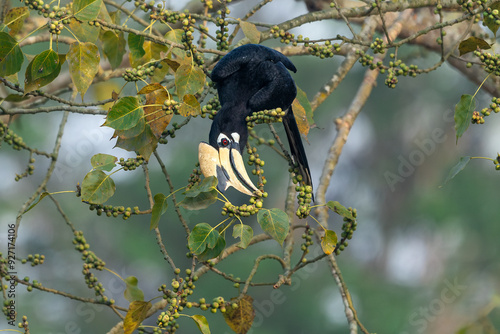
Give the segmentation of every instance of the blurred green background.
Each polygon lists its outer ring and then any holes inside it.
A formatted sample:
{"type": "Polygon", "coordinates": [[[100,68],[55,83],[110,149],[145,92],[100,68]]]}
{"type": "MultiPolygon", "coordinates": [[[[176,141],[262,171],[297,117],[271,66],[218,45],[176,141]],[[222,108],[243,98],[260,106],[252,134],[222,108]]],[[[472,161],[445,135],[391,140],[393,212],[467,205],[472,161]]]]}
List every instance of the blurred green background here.
{"type": "MultiPolygon", "coordinates": [[[[458,176],[441,188],[449,170],[463,156],[495,157],[500,148],[500,118],[496,115],[489,116],[485,125],[472,125],[456,144],[452,110],[462,94],[473,94],[477,88],[458,72],[445,65],[436,71],[413,79],[402,78],[396,89],[386,88],[382,77],[352,129],[327,193],[327,200],[333,200],[358,209],[358,229],[348,247],[337,259],[361,321],[371,333],[454,333],[467,326],[467,333],[495,333],[500,326],[499,296],[500,284],[500,242],[499,175],[490,161],[475,159],[458,176]]],[[[250,333],[347,333],[348,328],[341,299],[328,265],[323,261],[306,267],[294,277],[292,286],[283,286],[276,293],[270,286],[249,289],[257,314],[250,333]]],[[[149,215],[128,219],[99,217],[70,193],[56,196],[78,230],[82,230],[93,251],[113,270],[123,277],[136,276],[147,300],[158,296],[157,287],[172,280],[172,272],[163,259],[149,226],[149,215]]],[[[18,276],[38,280],[45,286],[85,297],[94,296],[82,280],[80,254],[72,249],[72,234],[50,200],[46,199],[23,217],[15,255],[23,259],[29,254],[45,254],[46,260],[42,266],[17,265],[18,276]]],[[[16,299],[18,315],[27,315],[32,333],[105,333],[118,322],[118,318],[109,308],[82,303],[40,291],[28,292],[18,285],[16,299]]],[[[48,187],[49,191],[73,190],[91,168],[90,157],[97,153],[108,153],[120,157],[131,157],[130,152],[113,148],[112,130],[101,126],[104,117],[73,115],[69,118],[57,167],[48,187]]],[[[314,117],[317,127],[311,130],[306,145],[314,183],[318,184],[324,160],[336,134],[333,121],[347,110],[366,70],[358,64],[327,101],[316,110],[314,117]]],[[[3,144],[0,153],[2,177],[0,181],[0,243],[6,252],[7,224],[14,222],[18,211],[44,177],[48,163],[43,157],[37,158],[35,174],[16,183],[13,178],[26,167],[28,156],[3,144]]],[[[211,120],[197,118],[176,133],[176,138],[158,148],[176,189],[185,186],[197,159],[198,142],[207,140],[211,120]]],[[[62,114],[52,113],[18,117],[11,126],[29,146],[51,151],[62,114]]],[[[298,70],[294,77],[298,86],[311,98],[332,75],[342,60],[340,56],[325,60],[302,55],[291,58],[298,70]]],[[[264,206],[283,208],[288,175],[284,171],[288,166],[269,149],[263,147],[258,151],[266,162],[265,172],[269,197],[264,206]]],[[[142,169],[113,175],[118,190],[108,204],[148,207],[142,169]]],[[[169,210],[161,219],[160,226],[167,249],[179,268],[189,268],[185,236],[170,202],[169,210]]],[[[271,240],[237,253],[221,263],[219,269],[244,279],[248,276],[255,258],[264,253],[283,254],[278,244],[271,240]]],[[[238,290],[215,274],[209,273],[198,281],[193,300],[204,297],[208,300],[220,295],[227,299],[238,294],[238,290]]],[[[260,22],[277,23],[306,12],[303,2],[275,1],[252,19],[260,22]]],[[[305,26],[292,32],[313,38],[323,34],[344,33],[346,28],[341,23],[325,21],[305,26]]],[[[124,283],[109,272],[97,272],[108,296],[124,307],[128,305],[123,297],[124,283]]],[[[221,220],[219,203],[206,210],[185,213],[191,227],[202,221],[214,225],[221,220]]],[[[407,47],[407,62],[426,67],[438,60],[438,56],[415,47],[407,47]]],[[[149,165],[153,193],[168,193],[168,186],[157,163],[152,158],[149,165]]],[[[277,263],[263,261],[255,281],[275,282],[281,270],[277,263]]],[[[206,312],[212,333],[232,333],[220,314],[206,312]]],[[[231,15],[238,18],[258,2],[246,1],[234,5],[231,15]]],[[[194,323],[182,318],[180,333],[197,333],[194,323]]],[[[328,226],[339,232],[342,221],[332,214],[328,226]]],[[[228,190],[231,201],[242,204],[247,197],[228,190]]],[[[479,92],[478,109],[488,106],[490,97],[479,92]]],[[[265,125],[255,128],[261,137],[272,138],[265,125]]],[[[257,232],[261,230],[253,217],[246,220],[257,232]]],[[[99,86],[88,94],[88,100],[96,98],[99,86]]],[[[319,254],[320,248],[315,244],[311,249],[312,254],[319,254]]],[[[227,244],[235,242],[228,234],[227,244]]],[[[300,231],[295,245],[300,246],[300,231]]],[[[154,325],[154,317],[145,324],[154,325]]],[[[181,2],[170,5],[180,8],[181,2]]],[[[285,132],[277,125],[281,136],[285,132]]]]}

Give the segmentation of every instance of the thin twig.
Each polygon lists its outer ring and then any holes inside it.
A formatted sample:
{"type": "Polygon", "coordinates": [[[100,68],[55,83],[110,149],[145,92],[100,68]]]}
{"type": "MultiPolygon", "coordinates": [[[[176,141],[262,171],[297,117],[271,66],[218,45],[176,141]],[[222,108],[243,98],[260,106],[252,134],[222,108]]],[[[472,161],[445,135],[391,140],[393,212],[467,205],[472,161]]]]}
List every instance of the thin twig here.
{"type": "Polygon", "coordinates": [[[188,225],[181,212],[180,211],[176,197],[176,194],[174,193],[175,189],[172,182],[169,174],[168,173],[164,164],[156,150],[153,152],[157,160],[166,179],[169,186],[172,198],[172,200],[174,204],[174,208],[183,226],[186,231],[187,236],[188,235],[190,234],[190,230],[188,225]]]}
{"type": "MultiPolygon", "coordinates": [[[[164,258],[170,265],[175,272],[176,267],[177,268],[173,260],[168,253],[164,244],[162,240],[162,237],[160,231],[158,227],[155,227],[154,231],[156,237],[157,243],[164,258]]],[[[154,202],[152,194],[150,187],[150,182],[149,171],[146,164],[142,164],[145,176],[145,187],[150,204],[151,211],[153,209],[154,203],[154,202]]],[[[178,274],[175,274],[177,277],[178,279],[178,274]]]]}

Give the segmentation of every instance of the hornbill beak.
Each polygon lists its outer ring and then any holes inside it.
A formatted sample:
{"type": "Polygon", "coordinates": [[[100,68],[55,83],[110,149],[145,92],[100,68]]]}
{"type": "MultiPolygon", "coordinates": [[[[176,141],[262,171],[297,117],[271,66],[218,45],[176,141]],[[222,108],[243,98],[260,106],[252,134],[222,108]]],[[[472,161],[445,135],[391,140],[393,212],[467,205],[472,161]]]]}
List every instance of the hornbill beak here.
{"type": "Polygon", "coordinates": [[[218,150],[207,143],[201,142],[199,145],[199,157],[200,169],[205,177],[212,176],[216,176],[218,180],[218,188],[222,193],[231,186],[241,192],[250,196],[256,195],[253,193],[258,191],[257,187],[253,184],[246,171],[244,163],[240,152],[238,143],[233,143],[226,147],[219,147],[218,150]]]}

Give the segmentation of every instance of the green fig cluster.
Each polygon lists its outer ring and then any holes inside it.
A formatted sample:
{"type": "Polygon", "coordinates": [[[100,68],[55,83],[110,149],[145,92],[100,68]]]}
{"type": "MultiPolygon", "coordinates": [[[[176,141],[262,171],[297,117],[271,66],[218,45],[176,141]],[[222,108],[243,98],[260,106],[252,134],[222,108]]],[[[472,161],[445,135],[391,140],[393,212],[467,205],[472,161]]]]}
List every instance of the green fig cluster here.
{"type": "Polygon", "coordinates": [[[332,58],[335,54],[340,52],[340,44],[336,43],[332,45],[330,41],[325,41],[325,43],[321,44],[317,43],[311,44],[308,49],[309,53],[312,55],[321,59],[330,58],[332,58]]]}
{"type": "Polygon", "coordinates": [[[39,15],[41,15],[45,18],[61,20],[63,24],[69,24],[70,20],[69,18],[72,13],[70,6],[65,6],[53,5],[52,8],[50,4],[46,4],[43,0],[25,0],[21,2],[23,2],[29,9],[37,11],[39,15]]]}
{"type": "Polygon", "coordinates": [[[384,54],[386,49],[386,46],[382,39],[377,37],[370,45],[370,47],[376,55],[378,53],[380,54],[384,54]]]}
{"type": "MultiPolygon", "coordinates": [[[[297,193],[298,204],[298,208],[295,214],[300,218],[305,218],[310,215],[311,208],[312,196],[313,196],[312,192],[313,192],[312,186],[297,185],[295,189],[297,193]]],[[[301,175],[295,176],[300,183],[299,179],[303,179],[301,175]]]]}
{"type": "Polygon", "coordinates": [[[122,75],[123,79],[128,82],[134,82],[138,81],[145,80],[149,77],[154,75],[154,71],[158,68],[159,70],[163,65],[159,62],[155,62],[137,66],[136,68],[127,68],[122,75]]]}
{"type": "Polygon", "coordinates": [[[14,150],[16,150],[27,149],[27,145],[24,143],[23,138],[14,133],[15,132],[10,129],[9,129],[7,125],[0,120],[0,138],[4,140],[3,141],[9,145],[11,145],[14,150]]]}
{"type": "Polygon", "coordinates": [[[335,253],[337,255],[339,255],[341,251],[343,251],[348,245],[348,240],[351,240],[354,232],[357,228],[357,222],[355,218],[357,217],[357,210],[352,208],[348,208],[348,209],[351,213],[354,219],[354,220],[344,217],[344,222],[342,227],[341,240],[336,248],[335,253]]]}
{"type": "Polygon", "coordinates": [[[496,160],[495,158],[493,162],[495,165],[495,169],[498,171],[500,171],[500,153],[497,153],[497,155],[496,160]]]}
{"type": "Polygon", "coordinates": [[[464,11],[472,14],[472,12],[480,6],[481,6],[487,1],[479,0],[457,0],[457,4],[461,6],[464,11]]]}
{"type": "Polygon", "coordinates": [[[30,158],[30,163],[27,167],[25,171],[21,174],[16,174],[15,179],[15,181],[18,181],[30,175],[33,175],[35,167],[33,164],[35,161],[35,159],[34,158],[30,158]]]}
{"type": "Polygon", "coordinates": [[[179,106],[179,102],[176,101],[172,99],[166,99],[163,104],[162,109],[165,111],[165,115],[178,114],[179,106]]]}
{"type": "Polygon", "coordinates": [[[121,216],[125,220],[131,217],[132,214],[136,214],[140,211],[138,207],[134,207],[133,212],[130,207],[118,206],[107,205],[95,204],[90,204],[89,207],[90,210],[93,211],[95,210],[98,216],[104,214],[108,217],[115,217],[121,216]]]}
{"type": "Polygon", "coordinates": [[[484,115],[477,111],[474,111],[472,116],[471,123],[474,124],[484,124],[485,120],[484,119],[484,115]]]}
{"type": "Polygon", "coordinates": [[[244,204],[240,206],[233,205],[232,203],[228,202],[227,201],[222,209],[222,210],[221,214],[225,216],[226,215],[230,217],[238,216],[239,217],[247,217],[258,213],[259,209],[260,208],[261,208],[263,204],[261,199],[258,199],[253,201],[256,204],[244,204]]]}
{"type": "Polygon", "coordinates": [[[182,25],[183,33],[181,39],[181,41],[186,48],[186,50],[193,58],[196,64],[203,67],[204,61],[203,56],[198,52],[197,47],[193,44],[194,36],[194,24],[196,24],[196,20],[189,15],[182,20],[182,25]]]}
{"type": "Polygon", "coordinates": [[[291,44],[295,46],[296,46],[298,42],[295,38],[294,34],[279,28],[278,26],[273,26],[270,30],[270,34],[275,38],[279,38],[281,43],[287,44],[291,44]]]}
{"type": "Polygon", "coordinates": [[[190,176],[188,180],[188,184],[186,188],[186,190],[188,190],[194,186],[199,184],[201,181],[201,177],[202,173],[198,163],[196,163],[195,167],[190,175],[190,176]]]}
{"type": "Polygon", "coordinates": [[[282,119],[285,115],[287,113],[280,108],[265,110],[254,112],[249,116],[247,116],[245,120],[247,124],[248,129],[252,129],[257,124],[282,122],[282,119]]]}
{"type": "Polygon", "coordinates": [[[495,54],[488,53],[481,50],[476,50],[475,52],[474,50],[474,55],[479,59],[484,66],[484,70],[488,73],[492,73],[496,76],[500,76],[500,59],[499,55],[495,54]]]}
{"type": "Polygon", "coordinates": [[[76,249],[82,254],[83,266],[82,273],[88,288],[94,290],[96,296],[100,297],[99,302],[109,305],[114,304],[114,300],[110,299],[104,295],[105,290],[102,283],[98,282],[97,277],[93,274],[91,270],[104,270],[105,263],[103,260],[96,256],[94,252],[89,250],[89,244],[87,243],[82,231],[75,231],[74,234],[73,245],[74,243],[76,249]]]}
{"type": "Polygon", "coordinates": [[[306,231],[302,234],[301,238],[305,240],[304,241],[301,245],[301,250],[305,253],[303,254],[308,254],[309,252],[309,247],[314,244],[312,237],[314,234],[314,230],[312,229],[307,225],[306,227],[306,231]]]}
{"type": "Polygon", "coordinates": [[[98,270],[103,270],[104,266],[105,266],[105,262],[96,256],[93,252],[88,250],[90,246],[86,241],[82,231],[75,231],[74,234],[73,244],[75,245],[75,249],[82,253],[82,260],[87,264],[89,268],[94,268],[98,270]]]}
{"type": "Polygon", "coordinates": [[[497,9],[492,9],[491,7],[487,7],[483,12],[483,19],[488,19],[495,22],[496,25],[500,25],[500,11],[497,9]]]}
{"type": "Polygon", "coordinates": [[[24,315],[20,323],[18,323],[18,327],[21,328],[23,328],[25,333],[29,333],[29,325],[28,321],[27,316],[24,315]]]}
{"type": "Polygon", "coordinates": [[[139,155],[137,157],[133,158],[129,158],[125,160],[124,158],[120,158],[118,164],[122,166],[125,171],[134,170],[138,167],[139,167],[146,162],[145,161],[143,157],[139,155]]]}
{"type": "Polygon", "coordinates": [[[473,112],[473,115],[471,121],[472,124],[484,124],[485,120],[485,117],[490,116],[492,112],[496,113],[500,113],[500,98],[494,97],[493,97],[490,104],[487,108],[483,108],[480,113],[476,111],[473,112]]]}
{"type": "MultiPolygon", "coordinates": [[[[364,66],[371,67],[369,68],[373,70],[378,69],[382,74],[387,73],[385,81],[386,86],[390,88],[395,88],[398,82],[399,82],[398,77],[401,76],[408,76],[415,77],[422,72],[417,65],[408,65],[401,61],[403,60],[390,60],[388,66],[384,65],[382,61],[375,62],[374,56],[368,54],[360,50],[356,52],[360,56],[358,61],[364,66]]],[[[395,54],[390,54],[390,58],[395,59],[395,54]]]]}
{"type": "MultiPolygon", "coordinates": [[[[197,276],[194,276],[191,269],[185,269],[186,277],[184,278],[179,277],[171,280],[170,287],[163,283],[158,289],[158,291],[163,293],[163,297],[168,303],[165,311],[161,312],[157,319],[157,327],[164,329],[169,333],[173,333],[180,327],[176,320],[180,317],[180,313],[186,308],[191,308],[198,305],[188,301],[188,297],[192,295],[196,287],[194,283],[197,279],[197,276]]],[[[175,269],[176,276],[180,273],[180,269],[175,269]]]]}
{"type": "Polygon", "coordinates": [[[230,14],[230,10],[226,8],[223,10],[218,10],[217,13],[219,17],[215,21],[216,25],[218,29],[216,33],[217,47],[217,49],[221,51],[225,51],[229,49],[229,45],[228,38],[229,38],[228,31],[228,26],[225,17],[230,14]]]}
{"type": "Polygon", "coordinates": [[[216,115],[218,110],[220,110],[221,107],[220,102],[217,96],[215,96],[209,100],[206,105],[203,106],[201,110],[201,117],[204,118],[208,115],[208,116],[211,120],[216,115]]]}
{"type": "Polygon", "coordinates": [[[64,28],[64,26],[61,21],[56,20],[52,20],[47,23],[47,24],[49,31],[52,34],[60,35],[62,31],[64,28]]]}
{"type": "Polygon", "coordinates": [[[44,255],[36,254],[28,254],[27,258],[23,259],[21,259],[21,262],[22,264],[31,263],[32,268],[33,267],[44,263],[45,257],[44,255]]]}

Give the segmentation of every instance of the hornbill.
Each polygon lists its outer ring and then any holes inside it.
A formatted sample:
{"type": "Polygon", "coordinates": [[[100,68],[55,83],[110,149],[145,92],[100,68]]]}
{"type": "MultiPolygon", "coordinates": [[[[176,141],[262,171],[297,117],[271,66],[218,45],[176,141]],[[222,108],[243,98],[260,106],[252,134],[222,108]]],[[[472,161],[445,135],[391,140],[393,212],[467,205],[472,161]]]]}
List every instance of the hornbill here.
{"type": "Polygon", "coordinates": [[[202,142],[199,146],[199,160],[201,170],[205,177],[216,176],[218,180],[218,190],[223,191],[232,186],[239,191],[248,195],[253,195],[258,189],[252,182],[246,172],[242,157],[242,153],[247,143],[248,133],[246,117],[258,111],[280,108],[288,113],[282,119],[289,143],[293,163],[299,168],[299,172],[305,185],[312,185],[309,167],[297,124],[295,120],[291,105],[297,93],[295,84],[288,70],[296,72],[296,68],[288,58],[279,52],[265,46],[253,44],[247,44],[234,49],[222,58],[214,68],[211,74],[211,80],[216,83],[221,108],[214,117],[209,136],[209,144],[202,142]]]}

